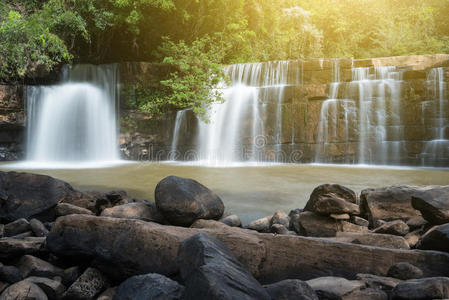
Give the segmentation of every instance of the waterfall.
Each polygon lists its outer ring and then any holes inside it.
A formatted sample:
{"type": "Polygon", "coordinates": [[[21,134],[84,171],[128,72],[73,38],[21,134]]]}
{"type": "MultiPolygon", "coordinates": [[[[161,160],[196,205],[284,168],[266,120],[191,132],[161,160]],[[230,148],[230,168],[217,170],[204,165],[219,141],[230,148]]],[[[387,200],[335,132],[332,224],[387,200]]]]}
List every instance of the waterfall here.
{"type": "MultiPolygon", "coordinates": [[[[400,122],[401,109],[400,105],[401,97],[401,74],[394,66],[352,68],[352,81],[347,83],[337,82],[331,82],[329,89],[329,99],[323,102],[319,124],[317,152],[315,158],[315,162],[336,162],[370,164],[379,164],[400,163],[401,157],[404,153],[402,144],[403,140],[402,129],[400,122]],[[344,153],[348,155],[351,141],[357,140],[357,157],[353,158],[347,155],[340,157],[334,155],[330,148],[338,143],[345,147],[344,153]],[[343,86],[344,91],[340,93],[339,89],[343,86]]],[[[338,80],[340,76],[337,72],[336,62],[332,68],[336,74],[332,76],[334,80],[338,80]]]]}
{"type": "Polygon", "coordinates": [[[229,166],[242,162],[305,162],[384,165],[405,165],[444,166],[448,165],[449,149],[449,95],[445,68],[425,69],[417,71],[409,66],[382,65],[382,61],[335,59],[305,61],[281,61],[227,65],[226,72],[233,83],[223,89],[224,103],[214,103],[207,112],[208,122],[193,120],[182,112],[178,112],[173,130],[171,153],[182,153],[179,149],[189,148],[189,153],[176,159],[195,161],[200,164],[229,166]],[[423,70],[427,71],[427,81],[423,75],[423,70]],[[190,127],[188,132],[180,129],[190,127]]]}
{"type": "Polygon", "coordinates": [[[27,161],[47,164],[70,163],[77,164],[83,162],[93,163],[98,162],[115,161],[119,159],[116,123],[116,106],[118,94],[118,70],[116,65],[103,65],[99,66],[87,65],[75,65],[71,69],[67,67],[64,71],[61,84],[50,86],[43,86],[29,87],[27,91],[27,161]]]}
{"type": "Polygon", "coordinates": [[[198,128],[198,145],[197,152],[199,161],[209,165],[227,165],[241,161],[257,162],[269,160],[276,161],[283,159],[276,154],[281,153],[282,139],[282,127],[283,105],[285,87],[289,85],[296,85],[302,77],[299,68],[295,68],[293,72],[290,68],[291,61],[276,61],[275,62],[261,63],[239,64],[228,66],[226,70],[233,84],[224,90],[225,103],[213,104],[209,112],[209,122],[199,121],[198,128]],[[274,110],[274,116],[270,115],[274,110]]]}
{"type": "Polygon", "coordinates": [[[430,99],[422,103],[422,122],[426,129],[426,132],[429,132],[429,139],[424,142],[424,149],[422,153],[422,165],[433,165],[442,160],[449,155],[449,139],[447,139],[449,128],[449,118],[448,114],[449,108],[448,84],[445,80],[444,68],[432,68],[428,74],[427,80],[430,99]]]}

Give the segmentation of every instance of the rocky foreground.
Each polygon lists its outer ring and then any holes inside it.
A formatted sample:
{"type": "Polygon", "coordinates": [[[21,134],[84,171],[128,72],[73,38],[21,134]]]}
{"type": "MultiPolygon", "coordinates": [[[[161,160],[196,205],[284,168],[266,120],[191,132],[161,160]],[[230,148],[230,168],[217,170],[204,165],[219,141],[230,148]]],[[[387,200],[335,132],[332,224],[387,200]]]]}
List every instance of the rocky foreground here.
{"type": "Polygon", "coordinates": [[[238,215],[224,214],[225,206],[217,195],[196,181],[172,176],[163,179],[155,189],[155,203],[132,198],[122,191],[102,193],[76,191],[67,183],[47,176],[23,173],[0,172],[0,294],[0,300],[63,299],[139,300],[146,299],[393,299],[449,299],[449,186],[433,186],[423,187],[397,186],[363,190],[359,198],[351,189],[335,184],[321,185],[313,191],[305,208],[292,210],[288,215],[282,211],[250,223],[244,229],[238,215]]]}

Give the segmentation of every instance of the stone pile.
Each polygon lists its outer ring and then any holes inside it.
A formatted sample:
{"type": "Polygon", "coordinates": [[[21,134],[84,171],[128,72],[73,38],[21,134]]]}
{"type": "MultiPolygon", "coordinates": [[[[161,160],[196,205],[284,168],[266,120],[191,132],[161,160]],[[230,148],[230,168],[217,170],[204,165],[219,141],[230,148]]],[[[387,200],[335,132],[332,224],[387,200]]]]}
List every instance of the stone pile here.
{"type": "Polygon", "coordinates": [[[83,193],[72,188],[69,184],[47,176],[12,172],[0,172],[0,300],[63,299],[89,299],[110,300],[133,299],[421,299],[449,299],[449,186],[408,187],[398,186],[364,190],[359,197],[348,188],[335,184],[324,184],[314,189],[306,206],[289,212],[277,211],[272,215],[249,223],[243,228],[238,215],[224,215],[225,207],[220,198],[206,187],[193,180],[172,176],[163,179],[155,189],[155,203],[132,198],[122,191],[106,193],[83,193]]]}

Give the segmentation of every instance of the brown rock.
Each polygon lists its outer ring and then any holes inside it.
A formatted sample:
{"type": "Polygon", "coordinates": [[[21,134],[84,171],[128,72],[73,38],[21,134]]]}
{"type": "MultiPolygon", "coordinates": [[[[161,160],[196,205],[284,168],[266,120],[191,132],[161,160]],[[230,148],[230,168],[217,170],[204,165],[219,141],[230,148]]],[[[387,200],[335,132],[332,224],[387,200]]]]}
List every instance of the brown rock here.
{"type": "Polygon", "coordinates": [[[337,232],[349,231],[350,232],[365,232],[369,231],[368,228],[350,223],[349,222],[336,220],[331,218],[318,215],[312,212],[304,212],[299,215],[297,219],[298,225],[294,225],[300,227],[300,235],[306,236],[319,237],[332,237],[336,236],[337,232]]]}
{"type": "Polygon", "coordinates": [[[216,229],[201,229],[166,226],[138,220],[98,217],[83,215],[71,215],[58,218],[47,240],[48,248],[56,254],[71,255],[88,254],[114,267],[115,272],[127,276],[154,272],[166,275],[172,275],[178,272],[176,259],[178,247],[181,242],[199,232],[204,232],[221,240],[248,269],[252,274],[262,282],[276,282],[287,278],[308,279],[329,275],[345,277],[353,277],[359,273],[368,273],[378,275],[386,274],[391,265],[400,262],[406,261],[422,269],[425,276],[449,276],[449,253],[408,250],[400,250],[341,243],[319,239],[285,235],[262,234],[221,224],[224,228],[216,229]]]}
{"type": "Polygon", "coordinates": [[[355,204],[357,203],[357,197],[355,193],[351,190],[343,186],[336,184],[323,184],[314,189],[303,211],[310,211],[315,212],[317,207],[318,207],[316,202],[323,198],[331,198],[340,200],[344,202],[347,202],[355,204]]]}
{"type": "Polygon", "coordinates": [[[412,204],[414,208],[420,211],[424,219],[430,223],[435,225],[439,225],[449,223],[449,186],[431,186],[426,188],[422,191],[412,196],[412,204]]]}
{"type": "Polygon", "coordinates": [[[360,201],[361,218],[362,217],[369,220],[371,225],[374,226],[375,221],[379,219],[385,220],[387,221],[399,219],[406,220],[420,215],[420,212],[413,208],[411,202],[412,196],[420,192],[421,188],[410,186],[401,185],[399,186],[395,186],[380,188],[374,188],[366,189],[361,192],[360,201]]]}

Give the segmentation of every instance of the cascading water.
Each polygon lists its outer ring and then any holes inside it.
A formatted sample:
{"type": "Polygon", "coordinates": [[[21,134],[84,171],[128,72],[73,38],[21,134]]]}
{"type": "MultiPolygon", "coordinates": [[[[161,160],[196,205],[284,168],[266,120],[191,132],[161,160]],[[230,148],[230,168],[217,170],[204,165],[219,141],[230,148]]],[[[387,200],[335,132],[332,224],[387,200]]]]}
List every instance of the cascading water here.
{"type": "Polygon", "coordinates": [[[103,65],[99,66],[87,65],[78,65],[65,69],[62,83],[54,86],[47,86],[29,87],[27,91],[27,161],[36,163],[62,165],[69,163],[75,166],[81,163],[98,163],[111,162],[119,160],[116,120],[116,103],[118,83],[118,71],[116,65],[103,65]]]}
{"type": "Polygon", "coordinates": [[[400,123],[401,109],[400,105],[401,97],[401,73],[392,66],[369,68],[352,68],[352,81],[348,83],[335,82],[340,75],[334,75],[334,81],[330,85],[330,97],[322,104],[318,143],[320,142],[315,158],[315,162],[338,162],[368,164],[380,164],[399,163],[403,154],[402,147],[403,138],[400,123]],[[343,144],[345,148],[344,154],[349,152],[351,140],[358,140],[356,149],[358,154],[356,158],[343,157],[336,157],[329,148],[336,143],[343,144]],[[343,84],[344,89],[340,94],[339,89],[343,84]]]}
{"type": "Polygon", "coordinates": [[[344,59],[291,61],[239,64],[228,66],[226,70],[233,84],[223,90],[225,103],[214,103],[208,112],[209,122],[197,121],[197,126],[185,112],[178,112],[173,132],[171,152],[183,153],[180,149],[189,151],[188,156],[178,156],[179,160],[195,161],[200,164],[231,166],[241,162],[302,162],[389,165],[416,165],[421,162],[423,166],[446,166],[449,162],[449,114],[449,92],[444,68],[414,70],[413,66],[390,66],[381,61],[360,61],[344,59]],[[422,78],[423,70],[428,74],[427,81],[422,78]],[[323,100],[324,91],[327,86],[327,99],[323,100]],[[353,67],[369,63],[370,67],[353,67]],[[423,90],[428,90],[425,97],[423,90]]]}
{"type": "Polygon", "coordinates": [[[444,68],[434,68],[429,73],[427,78],[430,100],[424,101],[422,104],[422,122],[429,134],[429,140],[425,142],[424,149],[422,155],[422,165],[433,165],[440,160],[449,155],[449,139],[446,138],[449,136],[449,104],[448,85],[445,79],[445,75],[444,68]]]}
{"type": "MultiPolygon", "coordinates": [[[[272,153],[280,152],[282,129],[282,105],[284,97],[284,88],[290,84],[297,85],[303,76],[297,67],[293,72],[289,69],[291,61],[277,61],[265,63],[235,64],[227,67],[226,71],[232,82],[231,86],[223,90],[224,103],[214,103],[208,113],[208,122],[198,120],[198,129],[196,154],[199,162],[209,165],[230,165],[236,162],[245,161],[255,162],[264,161],[267,154],[266,144],[273,144],[272,153]],[[269,119],[268,115],[272,112],[267,109],[274,110],[274,116],[269,119]],[[268,136],[273,141],[268,141],[268,136]]],[[[174,132],[173,136],[172,147],[177,145],[178,135],[174,132]]],[[[177,118],[175,129],[181,126],[179,122],[185,121],[177,118]]]]}

